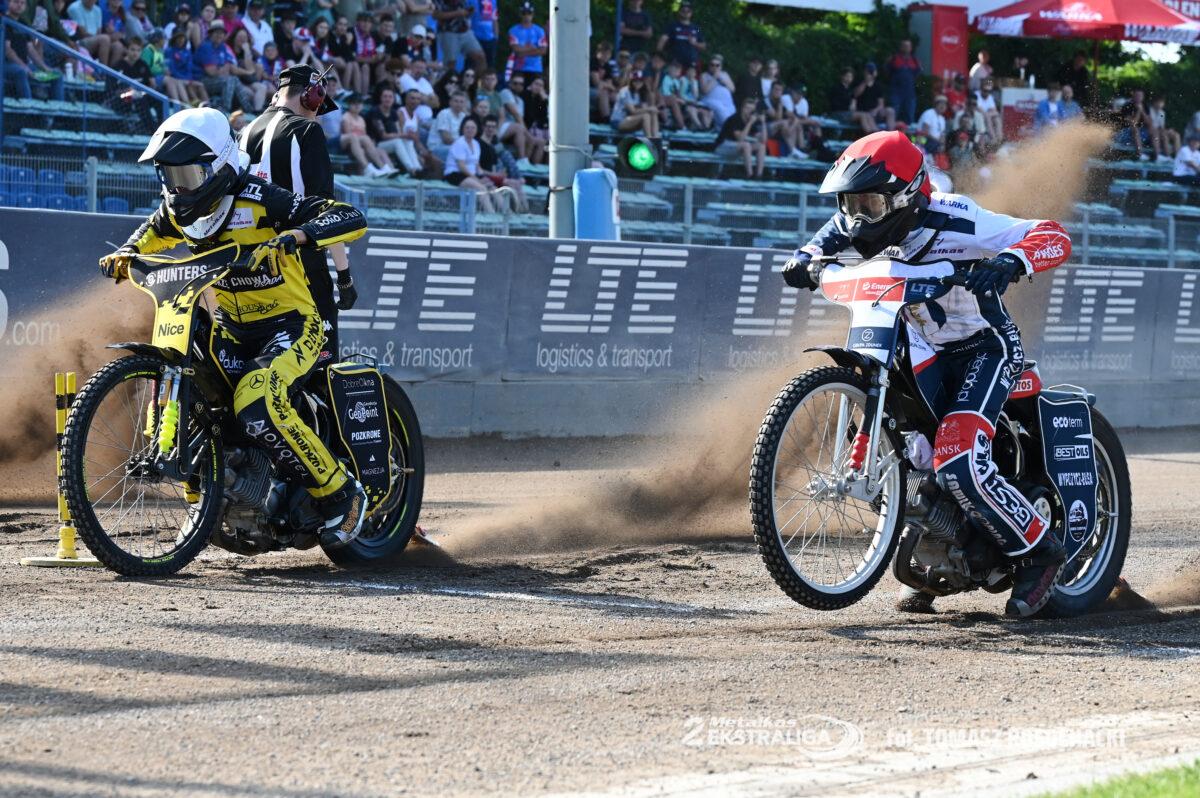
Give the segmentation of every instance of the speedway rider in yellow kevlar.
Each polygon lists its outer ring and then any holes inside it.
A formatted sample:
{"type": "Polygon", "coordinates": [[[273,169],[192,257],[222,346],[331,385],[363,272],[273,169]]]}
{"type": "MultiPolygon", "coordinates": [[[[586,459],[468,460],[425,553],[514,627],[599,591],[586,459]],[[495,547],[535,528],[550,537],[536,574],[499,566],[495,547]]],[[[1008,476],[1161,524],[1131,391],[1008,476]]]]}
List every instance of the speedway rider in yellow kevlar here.
{"type": "Polygon", "coordinates": [[[325,545],[346,545],[360,533],[368,504],[362,487],[302,420],[289,401],[289,389],[312,371],[323,348],[324,333],[298,252],[302,246],[324,247],[357,239],[367,231],[364,215],[350,205],[316,197],[302,197],[248,174],[249,157],[239,150],[226,117],[213,108],[183,110],[166,119],[154,134],[139,160],[153,162],[163,187],[163,202],[118,251],[100,259],[101,273],[118,281],[128,277],[131,255],[155,253],[182,244],[197,253],[233,242],[254,248],[246,270],[237,269],[214,285],[218,305],[209,348],[234,392],[234,409],[247,434],[269,454],[283,476],[300,481],[315,499],[326,523],[320,538],[325,545]]]}

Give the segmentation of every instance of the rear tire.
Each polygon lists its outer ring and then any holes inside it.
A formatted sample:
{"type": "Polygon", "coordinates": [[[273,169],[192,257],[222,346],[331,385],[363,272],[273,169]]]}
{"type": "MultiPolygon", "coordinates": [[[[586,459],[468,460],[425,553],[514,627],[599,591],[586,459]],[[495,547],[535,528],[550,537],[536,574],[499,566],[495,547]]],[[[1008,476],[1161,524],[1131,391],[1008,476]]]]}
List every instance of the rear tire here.
{"type": "Polygon", "coordinates": [[[421,507],[425,472],[422,435],[415,410],[402,388],[386,375],[384,381],[392,440],[391,464],[395,481],[391,495],[366,519],[360,536],[346,546],[323,548],[327,556],[338,565],[346,567],[383,565],[398,557],[406,547],[415,531],[421,507]],[[403,469],[412,469],[412,473],[404,474],[403,469]]]}
{"type": "Polygon", "coordinates": [[[131,475],[129,464],[155,444],[139,428],[144,423],[146,400],[154,396],[165,360],[147,355],[129,355],[107,364],[89,379],[78,394],[68,417],[62,445],[62,487],[74,524],[89,550],[108,568],[125,576],[162,576],[175,573],[192,561],[206,545],[219,519],[223,493],[223,462],[219,439],[203,435],[197,455],[199,502],[188,504],[182,486],[162,480],[156,482],[131,475]],[[89,464],[100,475],[87,476],[89,464]],[[106,414],[96,418],[103,405],[106,414]]]}
{"type": "Polygon", "coordinates": [[[1081,553],[1065,567],[1059,579],[1072,581],[1058,587],[1038,616],[1065,618],[1077,616],[1092,611],[1101,605],[1114,589],[1123,567],[1131,535],[1131,488],[1126,457],[1116,432],[1100,412],[1093,408],[1091,414],[1098,480],[1097,491],[1097,520],[1092,539],[1085,543],[1081,553]],[[1090,555],[1085,551],[1088,547],[1095,549],[1090,555]],[[1115,498],[1116,508],[1111,507],[1115,498]]]}

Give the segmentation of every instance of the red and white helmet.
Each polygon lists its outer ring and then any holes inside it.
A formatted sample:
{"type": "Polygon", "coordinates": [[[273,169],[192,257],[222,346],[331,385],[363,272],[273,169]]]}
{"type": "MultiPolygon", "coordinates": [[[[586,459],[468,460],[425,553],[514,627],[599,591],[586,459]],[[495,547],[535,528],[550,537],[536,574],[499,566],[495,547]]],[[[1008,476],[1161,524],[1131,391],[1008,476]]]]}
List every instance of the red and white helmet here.
{"type": "Polygon", "coordinates": [[[875,132],[854,142],[842,153],[827,174],[820,188],[820,193],[837,193],[839,209],[846,220],[856,248],[866,257],[871,257],[887,247],[900,243],[914,227],[920,210],[927,207],[932,189],[922,152],[902,132],[875,132]]]}

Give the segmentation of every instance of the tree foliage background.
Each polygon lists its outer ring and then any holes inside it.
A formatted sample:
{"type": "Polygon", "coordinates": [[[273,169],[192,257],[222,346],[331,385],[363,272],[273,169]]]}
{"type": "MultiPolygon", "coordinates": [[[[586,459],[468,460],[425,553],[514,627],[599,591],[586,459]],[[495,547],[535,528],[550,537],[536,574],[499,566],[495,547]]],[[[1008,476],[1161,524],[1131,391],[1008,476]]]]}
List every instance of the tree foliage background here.
{"type": "MultiPolygon", "coordinates": [[[[875,11],[864,15],[806,10],[727,0],[693,0],[694,22],[700,26],[709,44],[708,56],[719,53],[726,57],[726,69],[736,78],[753,55],[779,61],[784,83],[804,83],[815,111],[826,108],[826,95],[844,66],[853,66],[858,73],[868,61],[882,66],[908,32],[909,13],[877,1],[875,11]]],[[[1139,86],[1150,96],[1166,95],[1170,124],[1181,127],[1200,106],[1200,48],[1184,48],[1181,60],[1175,64],[1163,64],[1123,52],[1119,43],[1106,41],[1099,46],[1099,90],[1104,103],[1139,86]]],[[[1078,50],[1085,52],[1091,62],[1096,44],[1089,40],[1037,40],[973,35],[970,44],[971,59],[985,45],[992,54],[992,64],[999,75],[1009,75],[1014,56],[1026,55],[1040,87],[1053,78],[1078,50]]],[[[614,39],[616,0],[591,0],[592,42],[614,39]]],[[[675,17],[676,0],[646,0],[645,8],[652,16],[656,38],[675,17]]],[[[519,18],[520,0],[499,0],[502,36],[519,18]]],[[[534,0],[539,24],[548,27],[548,0],[534,0]]],[[[920,86],[922,106],[930,100],[930,80],[920,86]]]]}

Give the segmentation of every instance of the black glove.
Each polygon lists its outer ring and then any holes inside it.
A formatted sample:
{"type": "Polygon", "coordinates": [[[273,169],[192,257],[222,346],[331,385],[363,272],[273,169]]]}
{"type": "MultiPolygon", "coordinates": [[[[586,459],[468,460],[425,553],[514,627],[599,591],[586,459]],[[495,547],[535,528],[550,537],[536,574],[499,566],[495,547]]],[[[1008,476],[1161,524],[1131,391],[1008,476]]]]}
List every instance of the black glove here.
{"type": "Polygon", "coordinates": [[[352,278],[348,270],[338,272],[337,285],[339,298],[337,304],[338,310],[349,310],[354,306],[358,298],[358,295],[352,278]]]}
{"type": "Polygon", "coordinates": [[[984,296],[994,292],[998,295],[1002,295],[1013,280],[1016,274],[1023,269],[1023,264],[1016,256],[1006,253],[1002,253],[996,257],[979,261],[967,276],[965,282],[965,287],[978,296],[984,296]]]}
{"type": "Polygon", "coordinates": [[[273,277],[277,277],[281,271],[280,257],[284,254],[295,255],[298,245],[296,237],[290,233],[277,236],[258,246],[252,253],[248,263],[249,271],[257,271],[265,266],[268,273],[273,277]]]}
{"type": "Polygon", "coordinates": [[[784,264],[782,271],[783,278],[788,286],[796,288],[806,288],[814,291],[818,286],[818,282],[814,273],[813,255],[803,250],[797,250],[784,264]]]}
{"type": "Polygon", "coordinates": [[[117,284],[129,277],[129,267],[132,260],[138,253],[135,249],[128,247],[122,247],[115,252],[101,257],[99,261],[99,268],[102,275],[107,278],[114,279],[117,284]]]}

